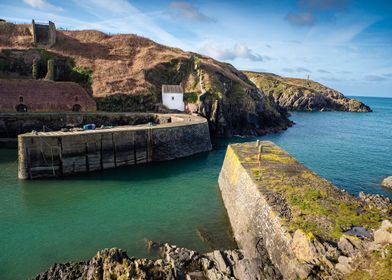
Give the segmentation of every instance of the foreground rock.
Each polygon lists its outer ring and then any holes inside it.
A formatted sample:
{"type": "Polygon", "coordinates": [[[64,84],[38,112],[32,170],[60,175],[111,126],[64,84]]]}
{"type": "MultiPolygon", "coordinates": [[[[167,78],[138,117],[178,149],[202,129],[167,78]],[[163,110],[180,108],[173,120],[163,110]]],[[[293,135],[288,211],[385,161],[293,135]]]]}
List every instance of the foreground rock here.
{"type": "Polygon", "coordinates": [[[386,178],[382,181],[381,185],[384,187],[392,189],[392,176],[390,176],[386,178]]]}
{"type": "Polygon", "coordinates": [[[288,78],[268,73],[245,72],[249,79],[256,84],[259,89],[268,95],[274,98],[277,103],[284,108],[291,111],[338,111],[361,112],[371,112],[370,107],[357,100],[348,98],[339,92],[314,81],[304,79],[292,78],[288,78]]]}
{"type": "MultiPolygon", "coordinates": [[[[236,279],[254,279],[255,272],[244,257],[242,252],[238,250],[215,251],[205,254],[200,254],[194,251],[166,244],[159,245],[162,255],[162,259],[155,260],[131,258],[124,252],[120,249],[115,248],[109,249],[105,249],[99,252],[90,261],[74,262],[62,264],[55,264],[49,270],[38,275],[32,279],[39,280],[57,279],[60,280],[87,279],[85,280],[136,279],[217,279],[223,280],[236,279]]],[[[277,270],[269,264],[266,264],[265,268],[265,279],[282,279],[277,270]]]]}

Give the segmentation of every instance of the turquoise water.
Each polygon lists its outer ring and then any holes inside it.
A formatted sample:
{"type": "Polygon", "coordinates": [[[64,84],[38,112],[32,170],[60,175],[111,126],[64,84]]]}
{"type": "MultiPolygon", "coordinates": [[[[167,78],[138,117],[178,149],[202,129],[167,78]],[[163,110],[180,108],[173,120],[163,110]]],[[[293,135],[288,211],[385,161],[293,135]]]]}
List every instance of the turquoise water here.
{"type": "MultiPolygon", "coordinates": [[[[23,182],[16,180],[16,150],[0,150],[0,279],[26,279],[49,267],[52,263],[91,258],[99,250],[106,247],[119,247],[138,257],[150,256],[144,248],[144,239],[158,240],[203,251],[213,248],[226,248],[235,247],[230,237],[228,222],[217,186],[217,179],[227,144],[255,139],[234,138],[227,141],[214,141],[214,151],[183,159],[167,162],[108,171],[58,180],[32,181],[23,182]],[[203,242],[197,232],[198,228],[209,233],[212,244],[203,242]]],[[[361,190],[370,193],[379,193],[392,197],[392,193],[378,186],[382,178],[392,173],[392,99],[370,98],[360,98],[375,110],[371,114],[329,112],[319,113],[293,113],[291,118],[298,124],[284,132],[261,138],[274,141],[315,171],[355,195],[361,190]]]]}

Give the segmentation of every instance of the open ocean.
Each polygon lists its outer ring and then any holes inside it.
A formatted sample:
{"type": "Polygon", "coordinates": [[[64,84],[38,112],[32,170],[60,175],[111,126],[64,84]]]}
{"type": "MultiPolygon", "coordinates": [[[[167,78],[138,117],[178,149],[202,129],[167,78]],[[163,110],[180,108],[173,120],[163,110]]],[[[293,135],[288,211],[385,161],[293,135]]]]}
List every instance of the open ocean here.
{"type": "MultiPolygon", "coordinates": [[[[149,255],[144,248],[144,239],[150,239],[170,243],[206,252],[214,248],[231,248],[235,246],[230,237],[229,224],[217,185],[217,179],[228,143],[248,141],[256,138],[235,138],[228,140],[215,140],[213,151],[183,159],[143,166],[131,167],[56,180],[18,181],[17,176],[17,150],[0,150],[0,279],[26,279],[34,276],[56,262],[76,261],[91,258],[97,251],[106,247],[119,247],[127,251],[130,256],[144,257],[149,255]],[[197,230],[209,233],[212,244],[203,243],[197,230]]],[[[331,181],[339,187],[355,195],[360,191],[382,194],[392,198],[392,192],[381,187],[380,182],[384,177],[392,175],[392,98],[357,97],[374,109],[373,113],[321,112],[313,113],[292,113],[291,119],[297,124],[283,132],[258,138],[273,141],[285,149],[312,170],[331,181]]]]}

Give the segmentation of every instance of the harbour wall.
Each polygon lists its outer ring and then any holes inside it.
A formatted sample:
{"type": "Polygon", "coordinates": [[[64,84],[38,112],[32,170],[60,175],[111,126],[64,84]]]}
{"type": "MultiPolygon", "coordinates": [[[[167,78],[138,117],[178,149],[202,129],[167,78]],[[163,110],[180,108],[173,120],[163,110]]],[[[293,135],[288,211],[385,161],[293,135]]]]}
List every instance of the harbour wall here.
{"type": "MultiPolygon", "coordinates": [[[[179,114],[170,116],[170,122],[153,125],[149,124],[130,126],[123,126],[100,130],[64,132],[59,131],[53,132],[26,133],[18,136],[18,178],[23,179],[34,179],[44,177],[59,177],[79,173],[83,173],[151,162],[169,160],[184,157],[211,150],[211,144],[207,120],[201,117],[179,114]]],[[[167,118],[167,114],[158,118],[167,118]]]]}
{"type": "MultiPolygon", "coordinates": [[[[264,256],[261,255],[265,248],[270,259],[282,274],[285,279],[305,278],[308,273],[308,268],[299,262],[293,253],[291,246],[292,238],[290,234],[283,224],[279,216],[270,205],[265,196],[260,192],[246,168],[242,165],[241,160],[236,154],[230,144],[226,153],[225,159],[219,177],[219,185],[226,210],[228,214],[235,239],[240,249],[243,250],[245,257],[253,262],[252,267],[257,267],[254,270],[261,274],[264,256]]],[[[257,279],[256,274],[254,279],[257,279]]]]}
{"type": "Polygon", "coordinates": [[[376,233],[382,223],[389,223],[392,206],[386,202],[384,206],[374,206],[358,199],[339,189],[304,166],[282,149],[268,141],[229,144],[219,178],[219,186],[235,238],[246,259],[250,260],[249,267],[254,271],[255,279],[263,279],[268,264],[272,264],[285,279],[312,279],[316,274],[318,279],[343,279],[345,274],[351,272],[359,255],[369,248],[376,246],[372,241],[371,235],[376,233]]]}
{"type": "Polygon", "coordinates": [[[167,122],[170,117],[164,114],[144,113],[121,113],[99,112],[88,113],[88,112],[57,112],[55,113],[0,113],[0,138],[16,138],[20,134],[21,134],[33,131],[31,130],[42,131],[44,127],[47,131],[56,130],[69,126],[80,127],[87,123],[94,123],[98,127],[102,125],[109,126],[134,125],[143,124],[150,122],[157,123],[162,123],[167,122]]]}

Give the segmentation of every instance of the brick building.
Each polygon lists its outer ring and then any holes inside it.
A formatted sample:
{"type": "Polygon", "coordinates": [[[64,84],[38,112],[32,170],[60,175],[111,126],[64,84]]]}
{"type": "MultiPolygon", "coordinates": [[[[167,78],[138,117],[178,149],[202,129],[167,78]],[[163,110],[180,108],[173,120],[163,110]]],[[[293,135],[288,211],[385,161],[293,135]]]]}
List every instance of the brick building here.
{"type": "Polygon", "coordinates": [[[84,111],[82,112],[96,111],[96,104],[92,97],[77,83],[69,82],[57,82],[41,80],[26,80],[28,79],[12,80],[0,79],[0,112],[47,112],[84,111]]]}

